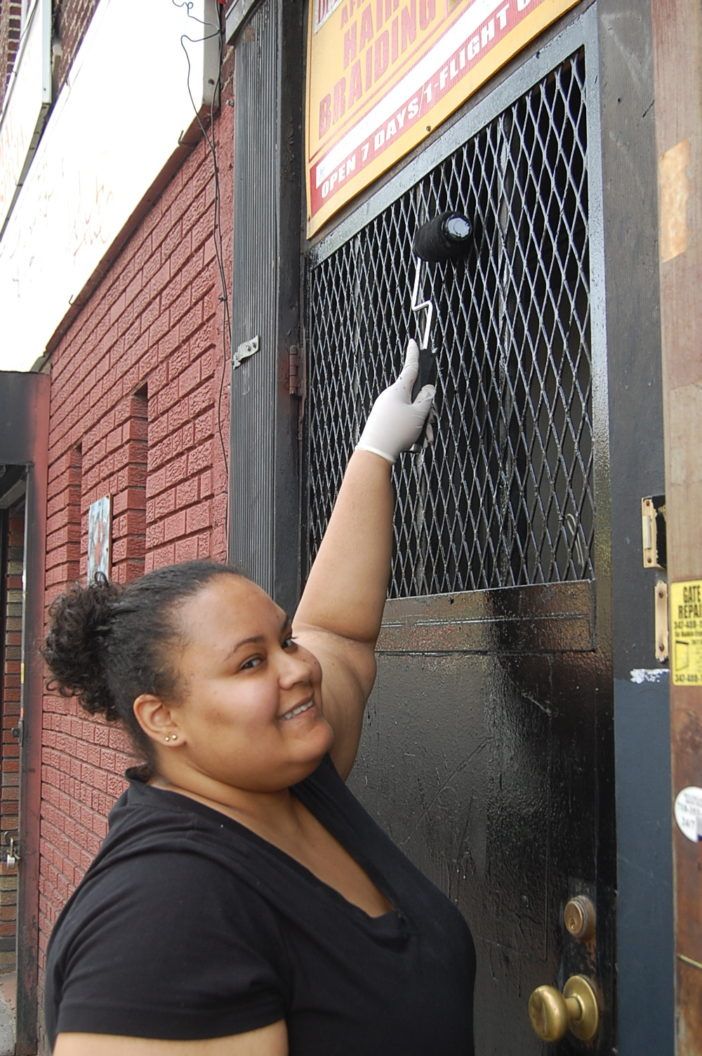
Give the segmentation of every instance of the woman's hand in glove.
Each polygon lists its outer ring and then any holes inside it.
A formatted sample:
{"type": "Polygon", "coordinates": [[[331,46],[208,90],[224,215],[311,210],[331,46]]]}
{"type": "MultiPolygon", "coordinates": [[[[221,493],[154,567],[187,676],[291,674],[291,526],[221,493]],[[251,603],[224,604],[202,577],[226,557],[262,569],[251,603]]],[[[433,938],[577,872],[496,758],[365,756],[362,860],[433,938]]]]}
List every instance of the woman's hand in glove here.
{"type": "Polygon", "coordinates": [[[432,408],[436,386],[426,385],[422,388],[413,403],[411,395],[419,368],[419,350],[416,342],[410,339],[403,368],[396,381],[379,395],[372,408],[356,449],[371,451],[393,464],[401,451],[409,449],[418,439],[432,408]]]}

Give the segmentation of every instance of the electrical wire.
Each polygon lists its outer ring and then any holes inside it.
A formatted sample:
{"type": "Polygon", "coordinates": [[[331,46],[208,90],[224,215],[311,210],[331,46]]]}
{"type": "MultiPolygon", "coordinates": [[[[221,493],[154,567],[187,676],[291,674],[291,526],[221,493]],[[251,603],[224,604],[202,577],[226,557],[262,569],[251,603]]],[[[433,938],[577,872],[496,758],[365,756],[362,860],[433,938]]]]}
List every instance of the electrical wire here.
{"type": "MultiPolygon", "coordinates": [[[[180,43],[186,57],[187,67],[187,77],[186,86],[198,126],[212,158],[214,190],[213,215],[213,230],[215,253],[220,283],[220,302],[223,306],[224,324],[223,346],[225,360],[221,374],[217,403],[217,425],[227,479],[229,472],[229,460],[224,437],[222,417],[222,402],[224,391],[224,382],[232,351],[231,343],[232,337],[229,297],[224,261],[224,254],[221,218],[221,193],[219,169],[214,131],[214,117],[217,100],[221,97],[224,44],[224,27],[221,20],[221,8],[215,31],[197,39],[185,33],[181,34],[180,43]],[[185,42],[200,44],[216,37],[218,41],[218,69],[209,111],[209,130],[203,123],[192,93],[190,82],[192,70],[190,58],[185,42]]],[[[206,28],[211,28],[213,23],[200,19],[192,13],[195,0],[171,0],[174,7],[186,10],[187,17],[206,28]]],[[[227,496],[225,519],[226,546],[229,546],[229,497],[227,496]]]]}

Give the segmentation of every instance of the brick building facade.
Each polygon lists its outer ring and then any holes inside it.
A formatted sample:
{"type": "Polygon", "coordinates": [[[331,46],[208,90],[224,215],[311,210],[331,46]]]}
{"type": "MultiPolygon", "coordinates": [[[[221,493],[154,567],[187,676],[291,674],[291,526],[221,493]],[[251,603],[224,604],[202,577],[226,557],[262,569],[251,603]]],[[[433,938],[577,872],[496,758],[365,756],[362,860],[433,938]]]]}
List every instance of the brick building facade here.
{"type": "MultiPolygon", "coordinates": [[[[233,108],[231,55],[222,50],[218,101],[159,180],[159,190],[141,205],[54,335],[48,368],[51,374],[46,547],[45,605],[87,573],[89,505],[106,495],[111,499],[111,577],[122,583],[160,565],[195,558],[227,558],[228,423],[230,346],[227,298],[231,292],[233,108]]],[[[108,810],[124,786],[123,771],[133,761],[123,734],[47,689],[43,698],[39,878],[38,963],[40,989],[46,946],[54,921],[97,850],[106,830],[108,810]]],[[[10,519],[4,587],[4,648],[0,828],[8,836],[17,834],[18,742],[15,729],[19,719],[22,556],[23,509],[10,519]]],[[[52,76],[55,97],[65,84],[100,0],[64,0],[52,9],[52,76]]],[[[0,972],[14,968],[15,959],[17,867],[0,863],[0,972]]],[[[20,36],[21,2],[0,6],[0,81],[8,85],[20,36]]]]}

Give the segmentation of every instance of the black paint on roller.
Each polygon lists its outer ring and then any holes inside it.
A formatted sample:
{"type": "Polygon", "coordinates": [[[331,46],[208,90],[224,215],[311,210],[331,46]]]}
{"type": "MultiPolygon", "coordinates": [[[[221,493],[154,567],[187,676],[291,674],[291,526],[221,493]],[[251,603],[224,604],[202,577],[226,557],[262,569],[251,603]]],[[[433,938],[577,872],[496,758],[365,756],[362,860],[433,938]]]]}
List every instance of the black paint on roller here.
{"type": "Polygon", "coordinates": [[[430,220],[417,229],[413,242],[413,251],[421,260],[434,263],[460,259],[466,255],[471,244],[473,229],[471,222],[461,213],[450,211],[439,215],[430,220]]]}
{"type": "MultiPolygon", "coordinates": [[[[418,260],[430,263],[442,263],[448,261],[458,261],[466,256],[472,243],[473,225],[465,215],[454,211],[448,211],[433,218],[422,225],[416,231],[413,242],[413,251],[418,260]]],[[[413,401],[424,385],[436,383],[436,357],[430,349],[420,349],[418,375],[412,391],[413,401]]]]}

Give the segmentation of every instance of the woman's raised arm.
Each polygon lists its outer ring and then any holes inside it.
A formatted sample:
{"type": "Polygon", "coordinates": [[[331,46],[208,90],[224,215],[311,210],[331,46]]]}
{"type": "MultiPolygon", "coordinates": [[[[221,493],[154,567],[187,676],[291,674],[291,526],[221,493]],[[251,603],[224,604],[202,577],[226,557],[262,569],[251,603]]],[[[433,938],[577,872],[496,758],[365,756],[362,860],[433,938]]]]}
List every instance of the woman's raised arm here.
{"type": "Polygon", "coordinates": [[[391,480],[392,465],[400,452],[409,448],[418,439],[431,408],[434,388],[426,385],[412,402],[411,394],[418,370],[417,343],[410,341],[403,370],[396,382],[381,394],[374,405],[356,449],[349,462],[330,520],[311,571],[294,620],[294,634],[319,657],[324,674],[323,691],[325,713],[335,731],[334,760],[339,772],[346,776],[353,765],[360,735],[363,710],[375,680],[375,645],[380,629],[389,576],[392,547],[393,494],[391,480]]]}

